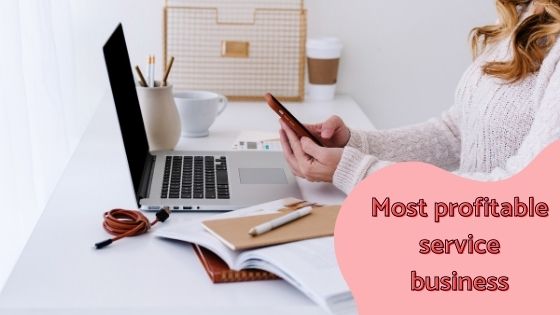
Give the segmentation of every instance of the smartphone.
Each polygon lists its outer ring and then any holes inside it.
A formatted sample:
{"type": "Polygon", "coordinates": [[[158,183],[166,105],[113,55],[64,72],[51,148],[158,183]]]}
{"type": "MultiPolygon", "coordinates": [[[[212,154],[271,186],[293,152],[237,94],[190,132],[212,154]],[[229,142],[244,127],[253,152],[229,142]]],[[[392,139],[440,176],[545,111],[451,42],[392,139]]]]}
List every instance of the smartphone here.
{"type": "Polygon", "coordinates": [[[272,95],[272,94],[268,93],[264,96],[270,108],[275,111],[284,122],[291,127],[298,137],[307,137],[309,138],[318,145],[322,147],[326,146],[316,137],[301,123],[272,95]]]}

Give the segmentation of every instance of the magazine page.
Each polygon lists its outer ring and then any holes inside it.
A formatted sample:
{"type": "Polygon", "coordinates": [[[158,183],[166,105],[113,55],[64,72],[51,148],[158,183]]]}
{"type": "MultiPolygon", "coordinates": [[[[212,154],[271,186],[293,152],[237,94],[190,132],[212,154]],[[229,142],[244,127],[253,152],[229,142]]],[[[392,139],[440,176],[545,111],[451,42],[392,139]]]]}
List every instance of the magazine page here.
{"type": "Polygon", "coordinates": [[[293,285],[317,303],[334,314],[352,314],[356,312],[356,307],[350,290],[340,272],[335,254],[333,237],[326,237],[274,246],[243,252],[238,258],[237,269],[250,268],[262,269],[276,274],[293,285]]]}
{"type": "MultiPolygon", "coordinates": [[[[215,237],[204,229],[202,224],[202,220],[194,220],[159,228],[154,234],[160,237],[178,240],[199,245],[213,252],[221,258],[231,269],[235,265],[235,261],[239,253],[231,250],[215,237]]],[[[229,212],[217,215],[213,218],[218,219],[232,218],[240,216],[244,216],[253,214],[257,215],[276,211],[284,206],[287,203],[294,201],[291,199],[284,199],[229,212]]]]}

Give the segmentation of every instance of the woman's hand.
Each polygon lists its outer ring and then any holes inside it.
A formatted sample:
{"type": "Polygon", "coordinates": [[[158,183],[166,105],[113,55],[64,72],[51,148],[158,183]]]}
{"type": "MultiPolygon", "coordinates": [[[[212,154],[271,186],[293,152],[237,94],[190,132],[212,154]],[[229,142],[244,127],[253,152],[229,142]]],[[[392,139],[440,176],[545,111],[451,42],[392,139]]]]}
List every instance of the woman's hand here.
{"type": "Polygon", "coordinates": [[[337,116],[333,116],[329,118],[329,119],[322,123],[304,125],[313,135],[322,140],[323,143],[329,147],[334,148],[336,147],[341,148],[346,146],[349,141],[350,137],[350,131],[341,118],[337,116]]]}
{"type": "Polygon", "coordinates": [[[311,139],[304,137],[300,139],[290,127],[281,121],[282,128],[280,131],[280,137],[285,157],[289,164],[295,176],[302,177],[312,182],[332,182],[335,171],[342,157],[343,148],[327,148],[321,147],[314,143],[311,139]]]}

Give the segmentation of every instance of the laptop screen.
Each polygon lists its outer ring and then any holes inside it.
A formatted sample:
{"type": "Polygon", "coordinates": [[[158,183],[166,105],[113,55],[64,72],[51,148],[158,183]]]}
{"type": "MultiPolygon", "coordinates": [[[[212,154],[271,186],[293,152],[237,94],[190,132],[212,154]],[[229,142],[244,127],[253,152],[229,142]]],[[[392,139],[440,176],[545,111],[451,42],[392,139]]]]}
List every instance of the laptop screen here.
{"type": "Polygon", "coordinates": [[[135,85],[133,74],[123,30],[122,26],[120,23],[105,45],[103,49],[111,87],[127,158],[135,192],[138,193],[146,158],[148,158],[149,148],[135,85]]]}

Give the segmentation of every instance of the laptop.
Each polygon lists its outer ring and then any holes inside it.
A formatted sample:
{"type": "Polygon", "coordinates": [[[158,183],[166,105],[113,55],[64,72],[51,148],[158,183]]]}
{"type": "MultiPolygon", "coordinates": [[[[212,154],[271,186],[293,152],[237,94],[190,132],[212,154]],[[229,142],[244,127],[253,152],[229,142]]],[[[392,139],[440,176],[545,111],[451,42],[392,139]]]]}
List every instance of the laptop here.
{"type": "Polygon", "coordinates": [[[281,152],[212,151],[206,152],[159,151],[150,153],[127,47],[122,26],[120,23],[103,48],[111,87],[129,168],[133,186],[139,208],[143,210],[155,211],[167,206],[173,211],[227,211],[288,197],[301,197],[300,190],[281,152]]]}

